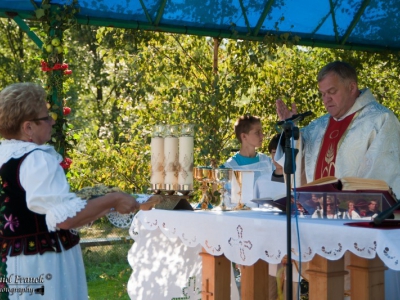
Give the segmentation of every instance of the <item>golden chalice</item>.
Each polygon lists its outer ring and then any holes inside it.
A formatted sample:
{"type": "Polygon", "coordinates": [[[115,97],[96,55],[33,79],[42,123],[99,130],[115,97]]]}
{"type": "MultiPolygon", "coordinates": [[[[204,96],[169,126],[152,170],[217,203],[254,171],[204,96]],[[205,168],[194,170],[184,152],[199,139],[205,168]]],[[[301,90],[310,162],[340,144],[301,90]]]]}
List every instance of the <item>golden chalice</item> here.
{"type": "Polygon", "coordinates": [[[210,203],[212,197],[208,190],[208,183],[213,182],[214,178],[214,173],[212,168],[210,167],[196,167],[193,169],[194,179],[195,179],[203,184],[199,187],[202,192],[202,196],[200,200],[198,208],[205,209],[210,209],[213,207],[210,203]]]}

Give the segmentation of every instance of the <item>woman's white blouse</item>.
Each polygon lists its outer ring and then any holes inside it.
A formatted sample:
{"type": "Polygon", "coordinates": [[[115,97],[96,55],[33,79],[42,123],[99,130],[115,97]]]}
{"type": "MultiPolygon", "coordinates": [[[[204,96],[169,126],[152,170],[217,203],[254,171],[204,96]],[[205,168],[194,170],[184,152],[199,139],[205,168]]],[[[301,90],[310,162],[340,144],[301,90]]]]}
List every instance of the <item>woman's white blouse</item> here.
{"type": "Polygon", "coordinates": [[[60,165],[62,158],[51,146],[40,146],[33,143],[11,140],[1,141],[0,150],[0,161],[1,165],[6,162],[11,158],[18,158],[31,151],[32,151],[23,161],[20,168],[20,180],[21,186],[25,189],[27,205],[30,210],[37,213],[46,215],[46,223],[49,231],[55,231],[58,223],[65,221],[68,217],[73,217],[86,206],[87,202],[79,198],[73,193],[70,192],[70,187],[66,179],[64,171],[60,165]],[[9,157],[4,157],[4,154],[9,157]]]}

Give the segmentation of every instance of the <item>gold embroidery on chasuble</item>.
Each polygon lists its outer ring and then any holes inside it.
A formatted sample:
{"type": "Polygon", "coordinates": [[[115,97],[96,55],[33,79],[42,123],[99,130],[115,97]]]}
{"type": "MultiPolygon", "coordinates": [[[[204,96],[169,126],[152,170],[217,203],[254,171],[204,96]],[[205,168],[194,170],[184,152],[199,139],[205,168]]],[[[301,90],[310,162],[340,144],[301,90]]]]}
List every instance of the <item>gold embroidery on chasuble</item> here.
{"type": "Polygon", "coordinates": [[[338,121],[330,117],[328,125],[325,133],[323,139],[319,154],[317,159],[316,168],[314,175],[314,180],[325,177],[330,176],[335,176],[335,166],[337,151],[340,145],[348,130],[349,126],[354,118],[356,113],[353,113],[342,120],[338,121]]]}

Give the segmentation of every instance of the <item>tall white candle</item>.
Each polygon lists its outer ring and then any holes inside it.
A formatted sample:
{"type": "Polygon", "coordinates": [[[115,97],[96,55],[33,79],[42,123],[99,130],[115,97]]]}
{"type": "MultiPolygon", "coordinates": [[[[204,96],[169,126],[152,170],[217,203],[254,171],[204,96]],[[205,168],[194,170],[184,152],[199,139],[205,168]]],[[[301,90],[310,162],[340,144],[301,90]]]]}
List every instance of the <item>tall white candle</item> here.
{"type": "Polygon", "coordinates": [[[194,140],[193,136],[180,136],[179,139],[179,168],[178,185],[193,185],[193,158],[194,140]]]}
{"type": "Polygon", "coordinates": [[[151,181],[150,179],[151,184],[158,184],[162,185],[164,182],[164,138],[162,137],[152,137],[151,140],[151,181]]]}
{"type": "Polygon", "coordinates": [[[164,185],[172,185],[174,190],[178,182],[178,169],[179,165],[178,146],[178,138],[173,136],[168,136],[164,138],[164,157],[165,161],[164,168],[165,172],[164,185]]]}

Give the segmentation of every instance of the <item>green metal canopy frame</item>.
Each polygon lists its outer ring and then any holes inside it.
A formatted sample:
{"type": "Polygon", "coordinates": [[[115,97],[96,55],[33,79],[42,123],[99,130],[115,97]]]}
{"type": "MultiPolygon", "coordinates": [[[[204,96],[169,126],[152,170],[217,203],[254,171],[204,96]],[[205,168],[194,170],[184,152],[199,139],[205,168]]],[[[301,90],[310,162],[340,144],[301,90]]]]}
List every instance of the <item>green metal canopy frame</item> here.
{"type": "MultiPolygon", "coordinates": [[[[213,37],[261,41],[271,38],[284,41],[288,40],[299,45],[316,47],[335,48],[370,51],[400,51],[400,36],[396,33],[400,32],[400,2],[396,0],[242,0],[137,0],[133,1],[109,0],[86,1],[78,0],[77,4],[81,10],[74,16],[78,23],[88,25],[125,28],[213,37]]],[[[13,17],[17,16],[21,19],[36,19],[33,2],[40,6],[40,1],[26,0],[0,0],[0,17],[13,17]]],[[[48,2],[55,5],[70,5],[72,0],[53,0],[48,2]]]]}

